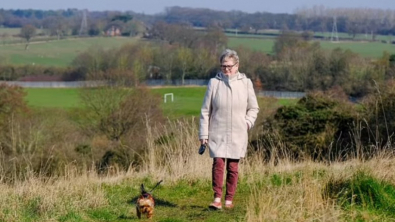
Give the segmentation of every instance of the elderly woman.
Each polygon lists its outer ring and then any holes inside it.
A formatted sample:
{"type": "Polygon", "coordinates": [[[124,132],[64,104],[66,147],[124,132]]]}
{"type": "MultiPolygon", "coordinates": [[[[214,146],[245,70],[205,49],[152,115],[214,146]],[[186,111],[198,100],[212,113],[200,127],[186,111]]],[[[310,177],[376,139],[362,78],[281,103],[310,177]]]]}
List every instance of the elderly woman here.
{"type": "Polygon", "coordinates": [[[247,148],[248,136],[248,130],[252,128],[256,119],[259,109],[256,97],[251,80],[244,74],[239,72],[239,57],[235,51],[226,49],[219,58],[221,70],[216,76],[209,81],[201,110],[199,137],[201,144],[207,144],[209,148],[211,158],[213,158],[212,173],[212,183],[214,194],[214,201],[208,206],[213,209],[222,209],[222,202],[221,204],[224,170],[226,164],[226,183],[225,208],[234,208],[233,200],[236,190],[238,178],[238,168],[239,160],[245,156],[247,148]]]}

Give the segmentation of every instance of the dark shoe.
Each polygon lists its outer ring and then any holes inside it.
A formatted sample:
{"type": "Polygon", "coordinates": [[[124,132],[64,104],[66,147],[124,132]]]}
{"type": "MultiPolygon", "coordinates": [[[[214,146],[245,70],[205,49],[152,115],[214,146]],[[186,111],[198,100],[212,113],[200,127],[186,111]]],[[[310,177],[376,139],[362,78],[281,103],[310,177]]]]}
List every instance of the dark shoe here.
{"type": "Polygon", "coordinates": [[[222,204],[219,202],[212,202],[209,206],[210,209],[217,210],[221,210],[222,208],[222,204]]]}

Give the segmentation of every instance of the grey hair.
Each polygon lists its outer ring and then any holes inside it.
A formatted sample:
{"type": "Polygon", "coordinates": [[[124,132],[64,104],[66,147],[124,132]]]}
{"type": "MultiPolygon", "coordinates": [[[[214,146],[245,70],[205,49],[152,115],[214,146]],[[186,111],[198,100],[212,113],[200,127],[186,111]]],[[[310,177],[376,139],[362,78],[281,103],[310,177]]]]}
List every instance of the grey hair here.
{"type": "Polygon", "coordinates": [[[220,63],[222,63],[225,58],[229,58],[234,59],[235,63],[239,63],[239,57],[236,51],[229,49],[227,49],[223,51],[220,57],[220,63]]]}

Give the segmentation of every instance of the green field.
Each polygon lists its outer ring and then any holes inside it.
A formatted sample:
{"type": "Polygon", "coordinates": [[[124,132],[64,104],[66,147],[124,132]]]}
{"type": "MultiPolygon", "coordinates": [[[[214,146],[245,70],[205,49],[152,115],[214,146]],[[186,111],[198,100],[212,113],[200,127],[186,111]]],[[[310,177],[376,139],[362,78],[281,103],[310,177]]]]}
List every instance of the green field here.
{"type": "MultiPolygon", "coordinates": [[[[195,116],[199,115],[201,106],[206,88],[207,87],[179,87],[175,88],[155,88],[151,90],[162,98],[162,107],[166,116],[195,116]],[[174,102],[171,101],[170,97],[167,97],[167,101],[165,104],[163,99],[165,93],[173,93],[174,97],[174,102]]],[[[27,93],[26,98],[28,105],[32,107],[55,108],[77,108],[82,106],[79,96],[79,89],[73,88],[24,88],[27,93]]]]}
{"type": "MultiPolygon", "coordinates": [[[[165,116],[173,117],[192,116],[199,116],[202,103],[206,88],[207,87],[166,87],[164,88],[152,88],[151,91],[159,95],[162,99],[162,106],[165,116]],[[171,101],[170,97],[167,97],[167,103],[164,102],[164,95],[167,93],[173,93],[174,97],[174,102],[171,101]]],[[[82,107],[79,96],[79,89],[73,88],[24,88],[27,93],[26,100],[29,106],[40,108],[58,108],[65,109],[82,107]]],[[[278,99],[278,105],[288,105],[293,104],[298,100],[294,99],[278,99]]]]}
{"type": "Polygon", "coordinates": [[[167,101],[165,104],[163,99],[163,108],[165,115],[172,116],[197,116],[200,114],[200,110],[203,100],[206,88],[206,87],[180,87],[176,88],[160,88],[152,89],[153,92],[159,94],[163,98],[166,93],[173,93],[175,101],[171,102],[170,97],[167,97],[167,101]]]}
{"type": "MultiPolygon", "coordinates": [[[[365,57],[375,58],[382,57],[384,50],[391,54],[395,54],[395,44],[388,44],[377,42],[337,42],[323,41],[319,41],[322,48],[327,50],[331,50],[339,47],[344,49],[348,49],[365,57]]],[[[254,50],[258,50],[266,53],[271,54],[275,39],[253,38],[245,38],[229,37],[228,47],[235,48],[239,46],[243,46],[254,50]]]]}
{"type": "Polygon", "coordinates": [[[91,47],[100,47],[104,49],[108,49],[121,46],[128,43],[133,43],[138,40],[134,38],[110,38],[99,37],[95,38],[76,38],[45,42],[37,42],[31,43],[28,51],[24,50],[25,44],[5,45],[0,46],[0,57],[5,57],[9,63],[20,65],[30,64],[52,66],[65,67],[69,65],[76,56],[91,47]]]}
{"type": "Polygon", "coordinates": [[[78,89],[72,88],[24,88],[27,93],[26,98],[28,105],[33,107],[54,108],[69,108],[80,107],[81,105],[79,98],[79,94],[78,89]]]}
{"type": "MultiPolygon", "coordinates": [[[[369,34],[356,34],[354,40],[368,41],[372,40],[372,36],[369,34]]],[[[393,37],[394,36],[386,35],[376,35],[376,40],[390,41],[395,40],[393,37]]],[[[330,39],[332,35],[332,33],[330,32],[325,32],[323,33],[319,32],[315,32],[314,35],[316,37],[323,37],[327,39],[330,39]]],[[[353,37],[347,33],[338,33],[338,37],[341,38],[346,38],[350,39],[353,37]]]]}
{"type": "Polygon", "coordinates": [[[271,55],[275,39],[268,39],[264,38],[260,39],[256,38],[244,38],[232,37],[228,37],[228,47],[232,48],[236,48],[241,46],[266,53],[271,55]]]}
{"type": "MultiPolygon", "coordinates": [[[[232,37],[243,37],[264,38],[274,38],[281,33],[281,30],[269,29],[258,30],[258,32],[252,31],[245,33],[241,34],[236,31],[238,30],[232,29],[228,29],[225,31],[227,31],[226,35],[232,37]]],[[[354,40],[364,41],[368,41],[372,40],[372,38],[371,34],[365,34],[359,33],[361,34],[356,34],[354,40]]],[[[332,32],[313,32],[315,38],[320,38],[331,39],[332,35],[332,32]]],[[[376,40],[381,41],[394,41],[395,39],[392,35],[376,35],[376,40]]],[[[352,36],[347,33],[342,32],[338,32],[338,37],[342,39],[352,39],[352,36]]],[[[303,33],[299,31],[298,33],[303,33]]]]}

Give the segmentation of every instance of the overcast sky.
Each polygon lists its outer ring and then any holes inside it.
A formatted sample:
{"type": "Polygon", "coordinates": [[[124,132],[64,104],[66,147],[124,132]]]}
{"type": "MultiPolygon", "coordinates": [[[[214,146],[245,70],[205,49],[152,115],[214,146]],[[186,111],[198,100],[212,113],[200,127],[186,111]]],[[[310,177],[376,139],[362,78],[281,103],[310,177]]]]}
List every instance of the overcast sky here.
{"type": "Polygon", "coordinates": [[[174,6],[201,8],[208,8],[216,10],[221,10],[225,11],[238,10],[251,13],[258,12],[287,13],[293,13],[295,9],[299,8],[317,6],[323,6],[331,8],[369,8],[388,9],[395,10],[395,0],[305,0],[221,0],[0,0],[0,8],[9,9],[41,9],[45,10],[52,9],[65,9],[69,8],[86,9],[93,11],[115,10],[124,11],[131,11],[148,14],[152,14],[164,12],[164,8],[174,6]]]}

